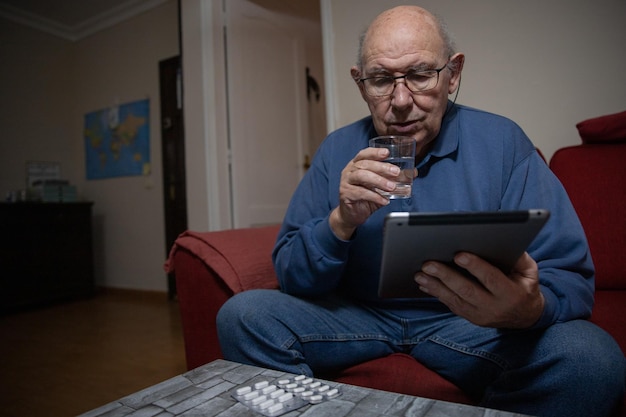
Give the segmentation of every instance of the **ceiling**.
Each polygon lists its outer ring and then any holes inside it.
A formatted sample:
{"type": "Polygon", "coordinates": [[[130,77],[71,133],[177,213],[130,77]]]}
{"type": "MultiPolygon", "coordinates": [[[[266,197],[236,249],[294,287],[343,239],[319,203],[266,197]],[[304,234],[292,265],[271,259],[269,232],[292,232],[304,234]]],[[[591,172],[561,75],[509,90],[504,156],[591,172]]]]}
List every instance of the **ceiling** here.
{"type": "Polygon", "coordinates": [[[72,41],[76,41],[155,7],[169,0],[63,0],[59,1],[41,0],[0,0],[0,16],[8,19],[72,41]]]}
{"type": "MultiPolygon", "coordinates": [[[[5,18],[63,38],[72,41],[76,41],[162,4],[170,0],[59,0],[55,1],[45,0],[0,0],[0,16],[5,18]]],[[[300,17],[319,20],[320,14],[319,0],[249,0],[268,9],[300,17]]]]}

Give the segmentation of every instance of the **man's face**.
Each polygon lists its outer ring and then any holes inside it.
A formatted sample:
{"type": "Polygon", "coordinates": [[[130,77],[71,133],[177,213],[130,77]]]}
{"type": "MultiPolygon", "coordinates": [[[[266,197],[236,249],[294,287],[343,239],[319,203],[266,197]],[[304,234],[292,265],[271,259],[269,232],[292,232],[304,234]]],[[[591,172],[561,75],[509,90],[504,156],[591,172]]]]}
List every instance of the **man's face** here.
{"type": "MultiPolygon", "coordinates": [[[[378,135],[395,134],[414,137],[420,151],[438,135],[446,108],[449,94],[456,90],[460,71],[455,76],[448,67],[439,72],[439,79],[436,87],[423,92],[413,93],[407,87],[404,79],[398,79],[391,95],[382,97],[372,97],[365,93],[363,83],[358,83],[362,96],[368,105],[378,135]]],[[[363,70],[361,74],[356,67],[352,69],[353,78],[366,78],[376,76],[399,76],[415,71],[438,69],[446,65],[450,58],[444,54],[445,49],[438,31],[427,24],[416,25],[414,20],[405,24],[402,20],[394,24],[385,23],[369,33],[363,45],[363,70]]],[[[451,60],[461,60],[461,68],[463,58],[462,54],[456,54],[451,60]]]]}

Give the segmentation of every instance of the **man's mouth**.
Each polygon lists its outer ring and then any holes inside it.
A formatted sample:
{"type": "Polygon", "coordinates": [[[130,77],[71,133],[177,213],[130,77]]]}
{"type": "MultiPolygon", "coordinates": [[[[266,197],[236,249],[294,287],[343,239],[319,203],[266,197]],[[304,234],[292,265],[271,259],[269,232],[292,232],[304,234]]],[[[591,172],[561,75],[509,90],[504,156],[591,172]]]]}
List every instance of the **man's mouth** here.
{"type": "Polygon", "coordinates": [[[399,122],[395,122],[390,124],[389,126],[390,130],[394,131],[398,133],[412,132],[416,130],[418,122],[413,120],[414,121],[399,122]]]}

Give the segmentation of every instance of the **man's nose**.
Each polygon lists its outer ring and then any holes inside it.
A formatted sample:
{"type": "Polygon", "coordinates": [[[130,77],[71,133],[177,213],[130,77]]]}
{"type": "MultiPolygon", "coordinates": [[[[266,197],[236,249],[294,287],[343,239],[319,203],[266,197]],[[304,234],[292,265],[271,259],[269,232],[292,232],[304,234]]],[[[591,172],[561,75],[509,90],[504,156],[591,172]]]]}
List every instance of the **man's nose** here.
{"type": "Polygon", "coordinates": [[[395,80],[395,84],[394,89],[392,93],[391,100],[392,106],[400,108],[405,107],[412,102],[412,94],[406,84],[406,80],[403,78],[399,78],[395,80]]]}

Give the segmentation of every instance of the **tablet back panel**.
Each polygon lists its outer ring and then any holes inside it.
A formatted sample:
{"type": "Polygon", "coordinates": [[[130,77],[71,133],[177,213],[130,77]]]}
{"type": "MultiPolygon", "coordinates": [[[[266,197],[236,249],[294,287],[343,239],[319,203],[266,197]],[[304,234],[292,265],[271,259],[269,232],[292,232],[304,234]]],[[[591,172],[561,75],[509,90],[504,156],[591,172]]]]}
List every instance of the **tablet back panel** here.
{"type": "Polygon", "coordinates": [[[471,252],[485,259],[508,274],[516,262],[527,248],[548,219],[549,211],[541,209],[533,209],[525,211],[425,213],[396,212],[386,215],[383,234],[383,250],[378,295],[383,298],[411,298],[428,296],[420,291],[414,280],[415,273],[421,270],[422,264],[428,260],[436,260],[452,265],[455,254],[461,251],[471,252]]]}

